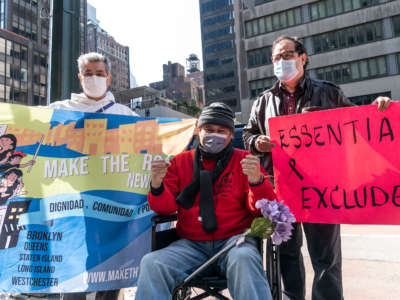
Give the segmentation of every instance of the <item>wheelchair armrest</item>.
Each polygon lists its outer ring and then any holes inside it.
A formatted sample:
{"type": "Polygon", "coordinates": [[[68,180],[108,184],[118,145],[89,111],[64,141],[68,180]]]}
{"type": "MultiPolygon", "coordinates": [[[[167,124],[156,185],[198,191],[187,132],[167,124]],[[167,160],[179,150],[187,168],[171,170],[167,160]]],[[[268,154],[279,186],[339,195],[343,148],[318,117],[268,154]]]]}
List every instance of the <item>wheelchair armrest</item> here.
{"type": "Polygon", "coordinates": [[[154,251],[168,246],[171,242],[176,241],[179,237],[174,226],[168,229],[163,229],[160,231],[158,231],[158,225],[164,223],[173,222],[177,220],[177,213],[169,215],[156,215],[151,218],[153,223],[152,228],[152,251],[154,251]]]}
{"type": "Polygon", "coordinates": [[[156,215],[151,218],[151,221],[155,223],[153,224],[160,224],[168,222],[176,221],[177,219],[177,213],[174,213],[170,215],[156,215]]]}

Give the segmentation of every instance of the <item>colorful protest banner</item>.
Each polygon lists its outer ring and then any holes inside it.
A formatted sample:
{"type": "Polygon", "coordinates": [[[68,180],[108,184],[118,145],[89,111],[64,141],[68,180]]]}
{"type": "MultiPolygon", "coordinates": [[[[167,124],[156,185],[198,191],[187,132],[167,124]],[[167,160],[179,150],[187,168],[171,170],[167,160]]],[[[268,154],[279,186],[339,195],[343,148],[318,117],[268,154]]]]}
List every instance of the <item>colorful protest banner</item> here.
{"type": "Polygon", "coordinates": [[[103,290],[134,286],[137,279],[141,257],[150,250],[150,232],[152,212],[147,203],[146,197],[151,177],[151,161],[155,159],[165,159],[184,150],[191,138],[195,127],[195,119],[156,119],[104,114],[85,113],[5,104],[0,105],[0,292],[30,292],[53,293],[103,290]]]}
{"type": "Polygon", "coordinates": [[[269,120],[271,138],[277,145],[273,150],[274,173],[278,198],[285,201],[300,222],[355,224],[400,224],[400,103],[391,103],[386,112],[378,112],[376,105],[344,108],[273,118],[269,120]]]}

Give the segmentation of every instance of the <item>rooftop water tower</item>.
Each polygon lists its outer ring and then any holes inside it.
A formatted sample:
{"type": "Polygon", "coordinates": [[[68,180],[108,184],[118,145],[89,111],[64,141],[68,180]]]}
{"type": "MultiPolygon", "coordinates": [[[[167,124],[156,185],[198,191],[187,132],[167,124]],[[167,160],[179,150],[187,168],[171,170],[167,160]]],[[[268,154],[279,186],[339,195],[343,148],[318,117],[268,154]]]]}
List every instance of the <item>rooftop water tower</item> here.
{"type": "Polygon", "coordinates": [[[190,54],[188,58],[186,60],[186,69],[189,74],[200,71],[200,61],[197,55],[195,54],[190,54]]]}

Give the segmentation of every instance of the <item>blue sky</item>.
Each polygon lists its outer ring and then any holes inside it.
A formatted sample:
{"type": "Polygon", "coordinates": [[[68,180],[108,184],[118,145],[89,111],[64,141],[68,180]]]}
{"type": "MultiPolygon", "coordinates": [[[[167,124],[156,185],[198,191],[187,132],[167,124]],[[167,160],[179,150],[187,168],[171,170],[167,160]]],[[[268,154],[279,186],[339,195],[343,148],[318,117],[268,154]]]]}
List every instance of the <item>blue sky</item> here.
{"type": "Polygon", "coordinates": [[[130,66],[138,85],[147,85],[151,82],[162,80],[162,64],[170,62],[179,62],[185,66],[186,60],[190,53],[196,53],[202,60],[201,45],[201,35],[199,11],[199,0],[89,0],[88,2],[97,9],[97,18],[100,22],[100,26],[116,39],[119,43],[130,47],[130,66]]]}

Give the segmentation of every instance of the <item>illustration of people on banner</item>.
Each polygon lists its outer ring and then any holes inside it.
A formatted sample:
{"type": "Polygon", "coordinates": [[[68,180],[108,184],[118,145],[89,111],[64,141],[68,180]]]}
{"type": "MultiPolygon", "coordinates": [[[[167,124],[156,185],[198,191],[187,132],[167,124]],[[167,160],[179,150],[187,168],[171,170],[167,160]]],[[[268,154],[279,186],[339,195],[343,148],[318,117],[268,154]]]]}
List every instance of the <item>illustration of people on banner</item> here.
{"type": "Polygon", "coordinates": [[[0,249],[5,249],[13,247],[16,247],[21,228],[18,224],[19,218],[20,215],[28,211],[30,201],[24,201],[12,202],[11,200],[16,196],[24,194],[23,172],[20,168],[31,166],[36,162],[33,159],[25,163],[21,163],[22,158],[28,156],[21,151],[15,151],[17,144],[17,138],[12,134],[4,134],[0,136],[0,154],[3,158],[0,164],[0,245],[0,249]]]}

